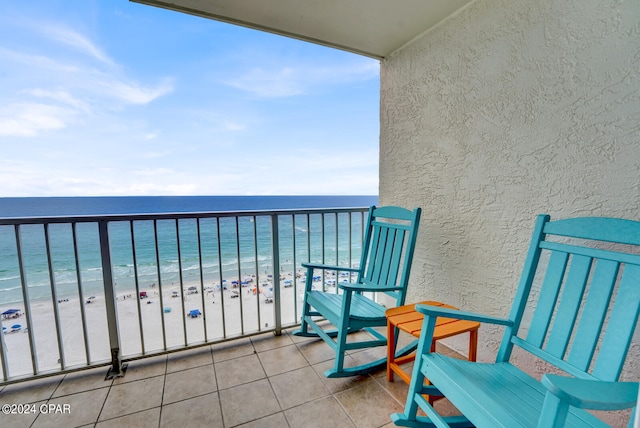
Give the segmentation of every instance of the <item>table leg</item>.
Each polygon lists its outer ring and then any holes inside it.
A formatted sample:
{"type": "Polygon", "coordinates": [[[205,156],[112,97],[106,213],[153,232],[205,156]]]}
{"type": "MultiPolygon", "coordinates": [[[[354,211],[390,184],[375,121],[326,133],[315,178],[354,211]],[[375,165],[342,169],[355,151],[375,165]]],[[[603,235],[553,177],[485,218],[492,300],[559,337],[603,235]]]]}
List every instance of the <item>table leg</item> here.
{"type": "Polygon", "coordinates": [[[477,353],[478,333],[478,329],[470,331],[469,350],[469,355],[468,359],[469,361],[476,362],[477,358],[477,353]]]}
{"type": "Polygon", "coordinates": [[[391,364],[395,362],[395,343],[396,345],[395,336],[395,326],[391,322],[387,322],[387,339],[388,343],[387,366],[387,380],[392,383],[394,379],[394,373],[391,368],[391,364]]]}

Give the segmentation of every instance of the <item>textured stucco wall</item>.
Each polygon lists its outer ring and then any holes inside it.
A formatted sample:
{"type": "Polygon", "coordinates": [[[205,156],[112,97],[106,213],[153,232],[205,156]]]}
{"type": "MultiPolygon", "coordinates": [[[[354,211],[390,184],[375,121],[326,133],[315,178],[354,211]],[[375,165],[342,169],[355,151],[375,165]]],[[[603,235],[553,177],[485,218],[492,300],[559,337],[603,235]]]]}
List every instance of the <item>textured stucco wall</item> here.
{"type": "MultiPolygon", "coordinates": [[[[380,203],[424,208],[408,301],[436,299],[470,310],[501,316],[507,316],[526,252],[536,213],[548,213],[554,218],[588,215],[640,219],[640,2],[603,0],[478,0],[381,63],[381,89],[380,203]]],[[[503,330],[481,327],[480,359],[493,359],[503,330]]],[[[624,378],[640,380],[640,354],[636,339],[624,378]]],[[[519,357],[534,372],[537,363],[519,357]]]]}

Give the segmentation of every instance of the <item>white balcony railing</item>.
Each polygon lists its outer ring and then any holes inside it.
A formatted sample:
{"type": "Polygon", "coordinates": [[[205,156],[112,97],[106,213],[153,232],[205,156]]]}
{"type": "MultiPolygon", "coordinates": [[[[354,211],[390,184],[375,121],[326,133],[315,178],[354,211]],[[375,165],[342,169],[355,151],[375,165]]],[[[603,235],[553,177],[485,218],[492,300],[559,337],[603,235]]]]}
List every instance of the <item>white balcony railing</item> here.
{"type": "MultiPolygon", "coordinates": [[[[127,361],[269,331],[280,334],[281,329],[299,323],[304,274],[300,264],[307,261],[353,266],[359,262],[366,208],[257,211],[0,219],[0,308],[3,330],[0,342],[0,384],[92,367],[110,365],[110,376],[121,375],[127,361]]],[[[336,282],[352,280],[333,272],[325,272],[314,279],[319,287],[335,287],[336,282]]]]}

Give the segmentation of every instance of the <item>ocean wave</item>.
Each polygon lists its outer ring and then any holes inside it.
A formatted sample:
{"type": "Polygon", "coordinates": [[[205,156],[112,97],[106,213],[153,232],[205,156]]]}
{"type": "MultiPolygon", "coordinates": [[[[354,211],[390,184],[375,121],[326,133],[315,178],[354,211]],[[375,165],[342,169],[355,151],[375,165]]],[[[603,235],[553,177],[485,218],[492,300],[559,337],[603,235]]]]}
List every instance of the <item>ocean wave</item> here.
{"type": "Polygon", "coordinates": [[[193,264],[195,265],[186,266],[186,268],[183,264],[183,271],[189,271],[196,270],[200,270],[200,265],[198,264],[193,264]]]}
{"type": "Polygon", "coordinates": [[[217,270],[218,266],[218,263],[216,262],[214,263],[203,263],[203,269],[206,270],[212,269],[217,270]]]}
{"type": "MultiPolygon", "coordinates": [[[[52,286],[47,282],[39,282],[37,283],[31,283],[27,284],[27,288],[31,290],[39,288],[48,288],[52,286]]],[[[0,288],[0,293],[10,293],[13,291],[22,289],[22,285],[19,285],[14,287],[0,288]]]]}
{"type": "Polygon", "coordinates": [[[28,283],[27,288],[31,289],[33,288],[50,287],[50,283],[49,282],[43,283],[45,282],[42,282],[38,283],[28,283]]]}

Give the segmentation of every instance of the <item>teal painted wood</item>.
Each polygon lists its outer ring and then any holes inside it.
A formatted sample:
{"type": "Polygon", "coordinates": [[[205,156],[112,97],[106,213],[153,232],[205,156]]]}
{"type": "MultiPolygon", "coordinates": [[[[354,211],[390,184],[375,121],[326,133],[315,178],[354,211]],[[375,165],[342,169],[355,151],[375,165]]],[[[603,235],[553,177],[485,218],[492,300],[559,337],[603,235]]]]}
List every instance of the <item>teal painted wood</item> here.
{"type": "MultiPolygon", "coordinates": [[[[337,271],[352,270],[334,266],[330,267],[312,264],[303,264],[307,269],[307,273],[300,329],[293,332],[294,336],[319,336],[328,343],[336,353],[334,368],[324,373],[328,377],[340,377],[364,374],[379,368],[386,363],[386,357],[357,367],[344,368],[344,355],[347,350],[387,345],[387,338],[373,328],[386,326],[385,307],[370,298],[370,292],[389,294],[395,298],[396,305],[404,305],[419,224],[421,209],[417,208],[411,211],[400,207],[371,207],[364,237],[363,250],[356,283],[338,283],[340,294],[314,290],[312,278],[314,269],[332,269],[337,271]],[[372,335],[374,339],[347,342],[347,334],[364,329],[372,335]],[[318,324],[319,319],[326,319],[334,326],[326,329],[318,324]]],[[[399,351],[398,355],[406,354],[415,348],[415,344],[399,351]]]]}
{"type": "Polygon", "coordinates": [[[390,263],[391,268],[385,285],[395,285],[397,282],[398,276],[400,269],[400,265],[401,259],[403,252],[405,234],[398,231],[397,234],[398,235],[396,244],[392,252],[392,259],[390,263]]]}
{"type": "Polygon", "coordinates": [[[560,300],[556,315],[556,319],[554,323],[555,327],[550,334],[546,348],[549,353],[559,358],[563,358],[569,344],[569,340],[579,311],[591,266],[592,259],[584,256],[576,256],[572,258],[572,263],[566,281],[566,290],[560,300]]]}
{"type": "MultiPolygon", "coordinates": [[[[535,275],[537,265],[539,261],[541,250],[538,245],[530,245],[525,262],[522,275],[517,289],[515,299],[509,317],[513,324],[505,329],[499,350],[495,361],[508,361],[512,351],[513,344],[509,339],[514,333],[518,331],[527,303],[527,299],[531,289],[535,275]]],[[[547,215],[539,215],[536,220],[532,237],[532,242],[538,242],[544,239],[543,229],[545,225],[551,218],[547,215]]]]}
{"type": "Polygon", "coordinates": [[[388,286],[389,276],[392,267],[391,264],[391,260],[394,248],[395,248],[395,231],[391,230],[387,230],[386,238],[386,244],[389,249],[384,251],[384,255],[382,260],[378,267],[378,274],[376,282],[384,286],[388,286]]]}
{"type": "Polygon", "coordinates": [[[542,379],[542,383],[548,391],[567,402],[570,405],[583,407],[595,410],[620,410],[629,408],[635,405],[637,400],[638,384],[634,382],[608,382],[588,380],[577,381],[573,379],[562,376],[549,374],[545,374],[542,379]]]}
{"type": "Polygon", "coordinates": [[[594,282],[601,284],[601,287],[595,287],[588,290],[591,295],[584,307],[584,311],[591,314],[588,320],[585,320],[580,324],[567,362],[582,371],[586,371],[592,360],[595,350],[600,332],[604,323],[607,309],[610,303],[616,279],[619,269],[619,263],[606,260],[600,260],[597,265],[594,274],[594,282]]]}
{"type": "Polygon", "coordinates": [[[610,317],[609,326],[603,339],[600,354],[592,374],[601,380],[617,380],[621,372],[628,349],[630,345],[637,322],[640,308],[640,266],[626,264],[624,268],[624,275],[620,282],[620,287],[614,303],[610,317]]]}
{"type": "Polygon", "coordinates": [[[581,217],[579,218],[573,218],[557,220],[546,224],[544,232],[550,234],[561,236],[566,236],[586,239],[634,245],[640,245],[640,237],[638,234],[638,225],[636,221],[624,219],[596,217],[581,217]]]}
{"type": "Polygon", "coordinates": [[[363,241],[363,249],[358,267],[358,273],[356,281],[358,283],[365,278],[365,268],[367,264],[367,260],[371,253],[371,250],[369,246],[372,239],[372,234],[373,228],[371,224],[375,207],[376,206],[371,206],[368,213],[368,223],[364,230],[363,241]]]}
{"type": "Polygon", "coordinates": [[[428,378],[435,389],[448,398],[475,427],[562,427],[607,426],[584,409],[615,410],[635,407],[639,383],[618,382],[638,321],[640,310],[640,222],[606,218],[582,218],[553,221],[546,215],[538,216],[523,271],[509,317],[504,319],[417,305],[417,309],[426,315],[417,351],[421,357],[415,361],[419,369],[414,370],[404,413],[392,415],[392,420],[400,426],[449,426],[447,420],[434,414],[435,410],[420,395],[426,393],[423,379],[428,378]],[[429,351],[436,315],[505,325],[505,332],[495,363],[476,363],[454,359],[429,351]],[[541,383],[508,362],[514,345],[540,358],[568,374],[562,377],[546,374],[541,383]],[[529,325],[521,325],[527,302],[535,307],[529,325]],[[433,418],[427,420],[417,417],[418,407],[433,418]],[[540,292],[533,292],[536,281],[540,281],[540,292]]]}
{"type": "Polygon", "coordinates": [[[381,227],[376,227],[374,230],[374,235],[371,247],[371,256],[368,261],[367,272],[365,278],[373,282],[377,282],[377,273],[379,270],[382,263],[382,258],[384,255],[384,246],[386,242],[386,230],[381,227]],[[370,260],[374,262],[369,262],[370,260]]]}
{"type": "Polygon", "coordinates": [[[541,346],[544,339],[548,331],[549,323],[552,317],[555,303],[557,299],[568,258],[568,254],[564,253],[555,253],[551,255],[548,266],[548,272],[543,283],[539,299],[534,312],[533,320],[530,327],[527,340],[536,346],[541,346]]]}

